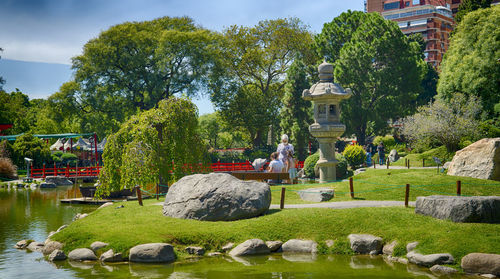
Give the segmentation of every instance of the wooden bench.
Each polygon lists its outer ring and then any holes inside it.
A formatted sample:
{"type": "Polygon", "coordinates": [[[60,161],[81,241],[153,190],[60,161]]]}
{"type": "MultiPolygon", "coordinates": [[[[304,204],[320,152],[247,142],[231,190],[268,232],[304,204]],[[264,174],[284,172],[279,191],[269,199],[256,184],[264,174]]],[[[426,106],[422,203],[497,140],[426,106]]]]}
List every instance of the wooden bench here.
{"type": "Polygon", "coordinates": [[[230,172],[228,173],[232,175],[239,179],[244,180],[250,180],[265,181],[272,180],[277,181],[282,180],[289,180],[290,178],[289,173],[280,173],[258,172],[246,172],[240,171],[242,172],[235,171],[237,172],[230,172]]]}

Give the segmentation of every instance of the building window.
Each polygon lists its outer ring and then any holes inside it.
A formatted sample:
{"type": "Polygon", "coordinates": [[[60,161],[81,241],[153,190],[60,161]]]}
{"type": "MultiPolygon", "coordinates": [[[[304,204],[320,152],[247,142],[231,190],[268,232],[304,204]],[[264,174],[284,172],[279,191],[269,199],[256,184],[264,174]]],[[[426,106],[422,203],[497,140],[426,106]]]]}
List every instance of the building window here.
{"type": "Polygon", "coordinates": [[[412,5],[415,5],[413,6],[418,5],[420,4],[420,0],[412,0],[412,5]]]}
{"type": "Polygon", "coordinates": [[[400,7],[400,3],[398,2],[394,2],[390,3],[384,4],[384,10],[388,10],[397,9],[400,7]]]}
{"type": "Polygon", "coordinates": [[[405,7],[409,7],[410,6],[410,2],[408,1],[406,2],[405,3],[405,7]]]}

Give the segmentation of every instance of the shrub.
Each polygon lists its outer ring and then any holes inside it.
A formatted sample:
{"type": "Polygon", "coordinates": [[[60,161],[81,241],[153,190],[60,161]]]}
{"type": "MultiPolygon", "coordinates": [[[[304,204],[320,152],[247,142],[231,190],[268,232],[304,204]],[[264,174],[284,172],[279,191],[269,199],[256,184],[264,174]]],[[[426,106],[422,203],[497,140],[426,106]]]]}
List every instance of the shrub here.
{"type": "Polygon", "coordinates": [[[42,140],[33,136],[32,134],[27,133],[17,138],[13,145],[13,151],[12,156],[14,164],[18,166],[22,166],[25,165],[24,158],[27,157],[33,159],[33,165],[40,167],[45,162],[50,162],[51,156],[49,146],[42,140]]]}
{"type": "Polygon", "coordinates": [[[343,155],[347,161],[349,165],[353,168],[357,166],[361,165],[365,162],[366,158],[365,150],[360,146],[356,144],[357,145],[350,145],[346,147],[343,153],[343,155]]]}
{"type": "MultiPolygon", "coordinates": [[[[319,152],[317,152],[307,157],[304,163],[304,174],[309,178],[316,178],[315,169],[316,164],[319,159],[319,152]]],[[[337,161],[338,159],[338,163],[336,167],[336,177],[337,179],[345,177],[347,173],[347,166],[348,164],[346,159],[342,154],[336,153],[335,155],[337,161]]]]}
{"type": "Polygon", "coordinates": [[[314,169],[316,164],[319,159],[319,152],[317,152],[307,157],[304,163],[304,173],[306,177],[311,178],[316,178],[314,169]]]}
{"type": "Polygon", "coordinates": [[[0,177],[13,179],[17,178],[17,169],[16,167],[9,158],[0,158],[0,177]]]}
{"type": "Polygon", "coordinates": [[[389,135],[385,136],[378,136],[374,138],[373,143],[376,147],[377,146],[381,143],[382,141],[386,149],[389,149],[389,147],[392,147],[396,145],[396,142],[393,136],[392,135],[389,135]]]}
{"type": "Polygon", "coordinates": [[[347,174],[347,168],[348,164],[346,159],[342,154],[338,153],[336,153],[336,160],[338,160],[338,163],[336,167],[336,177],[337,179],[344,178],[347,174]]]}
{"type": "Polygon", "coordinates": [[[69,162],[73,162],[77,160],[78,160],[78,158],[75,154],[69,153],[63,153],[60,158],[63,163],[65,164],[69,162]]]}

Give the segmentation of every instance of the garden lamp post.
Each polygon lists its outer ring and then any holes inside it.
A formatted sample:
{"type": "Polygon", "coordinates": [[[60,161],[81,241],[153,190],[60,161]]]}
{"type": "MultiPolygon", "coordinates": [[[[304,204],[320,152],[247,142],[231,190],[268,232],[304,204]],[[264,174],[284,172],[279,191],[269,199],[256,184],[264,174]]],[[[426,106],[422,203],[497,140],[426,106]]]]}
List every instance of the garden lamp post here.
{"type": "Polygon", "coordinates": [[[341,100],[349,98],[352,94],[350,89],[345,90],[338,84],[333,82],[333,65],[325,62],[318,67],[320,81],[310,88],[303,91],[303,99],[312,101],[314,106],[314,123],[309,126],[310,133],[318,140],[320,153],[320,157],[317,163],[320,173],[320,182],[336,181],[336,166],[338,162],[335,158],[335,143],[338,137],[344,133],[346,127],[340,121],[340,112],[339,105],[341,100]]]}

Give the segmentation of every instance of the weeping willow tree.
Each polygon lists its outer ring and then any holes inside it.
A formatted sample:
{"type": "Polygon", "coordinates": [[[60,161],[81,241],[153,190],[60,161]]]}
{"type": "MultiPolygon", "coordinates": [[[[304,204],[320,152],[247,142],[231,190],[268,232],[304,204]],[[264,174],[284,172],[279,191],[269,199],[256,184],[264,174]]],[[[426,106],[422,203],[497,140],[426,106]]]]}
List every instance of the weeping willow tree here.
{"type": "Polygon", "coordinates": [[[121,126],[118,132],[110,136],[103,154],[104,166],[100,175],[101,185],[98,189],[96,195],[101,196],[107,195],[113,191],[118,191],[122,189],[130,189],[137,185],[147,186],[145,185],[165,184],[176,180],[188,173],[198,171],[197,167],[205,158],[204,146],[200,144],[201,140],[197,132],[198,123],[196,106],[190,101],[184,98],[171,97],[159,102],[157,107],[143,112],[131,118],[121,126]]]}

